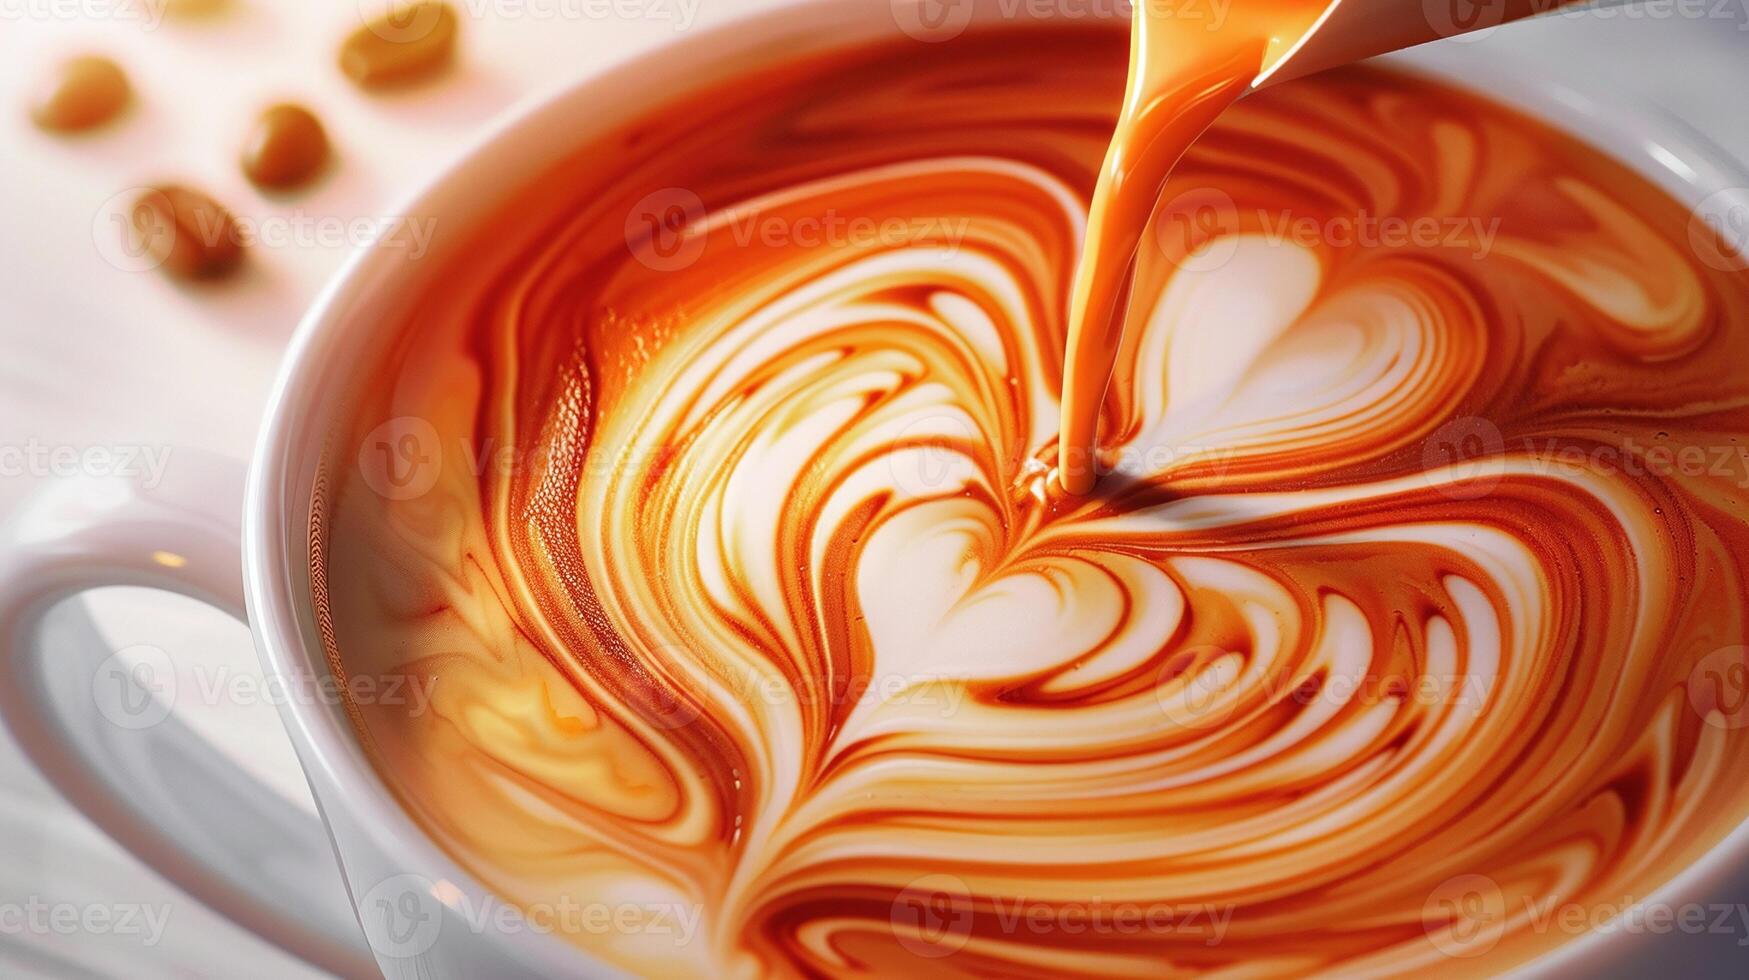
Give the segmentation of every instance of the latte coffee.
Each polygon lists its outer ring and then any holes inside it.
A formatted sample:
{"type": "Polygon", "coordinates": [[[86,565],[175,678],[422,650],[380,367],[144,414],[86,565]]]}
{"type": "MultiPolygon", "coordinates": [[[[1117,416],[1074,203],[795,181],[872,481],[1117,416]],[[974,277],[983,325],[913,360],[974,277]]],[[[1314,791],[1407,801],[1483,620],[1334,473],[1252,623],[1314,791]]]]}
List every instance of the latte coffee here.
{"type": "Polygon", "coordinates": [[[512,196],[409,304],[381,361],[350,366],[361,392],[350,429],[335,432],[312,523],[316,606],[331,665],[343,679],[415,674],[432,694],[418,709],[359,698],[348,704],[366,752],[414,819],[485,887],[592,954],[631,973],[665,976],[1071,976],[1493,974],[1576,938],[1572,915],[1647,897],[1744,819],[1749,551],[1749,280],[1688,209],[1627,167],[1539,121],[1442,84],[1372,68],[1290,82],[1237,102],[1178,161],[1137,253],[1131,308],[1098,429],[1110,470],[1083,496],[1049,478],[1057,461],[1067,310],[1092,195],[1125,85],[1122,31],[1008,25],[938,43],[889,42],[798,60],[695,94],[587,146],[512,196]]]}

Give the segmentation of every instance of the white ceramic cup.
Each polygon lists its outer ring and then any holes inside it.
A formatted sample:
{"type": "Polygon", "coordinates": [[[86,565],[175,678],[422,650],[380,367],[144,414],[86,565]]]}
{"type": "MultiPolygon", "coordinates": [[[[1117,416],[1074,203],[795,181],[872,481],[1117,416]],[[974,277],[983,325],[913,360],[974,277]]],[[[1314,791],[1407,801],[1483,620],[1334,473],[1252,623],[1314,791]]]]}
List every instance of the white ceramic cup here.
{"type": "MultiPolygon", "coordinates": [[[[371,363],[408,302],[506,196],[582,144],[686,91],[705,89],[752,68],[841,45],[884,38],[926,43],[1011,20],[1024,6],[998,0],[921,0],[931,18],[922,21],[913,1],[808,0],[686,39],[581,82],[498,125],[425,190],[396,212],[437,222],[430,254],[416,263],[402,250],[374,246],[356,255],[300,325],[278,380],[247,478],[242,464],[179,451],[161,483],[86,479],[56,485],[17,514],[0,538],[0,713],[26,752],[67,797],[137,855],[196,897],[295,954],[340,975],[431,979],[613,975],[561,937],[503,915],[506,908],[423,833],[373,771],[337,698],[283,700],[281,714],[321,812],[320,823],[294,811],[145,696],[153,680],[121,665],[69,598],[109,585],[144,585],[186,593],[249,622],[267,678],[290,690],[317,690],[329,676],[311,614],[308,516],[324,439],[345,422],[344,366],[371,363]]],[[[1479,89],[1562,123],[1690,202],[1749,207],[1749,179],[1733,161],[1666,114],[1594,104],[1531,70],[1512,69],[1509,49],[1493,44],[1479,89]]],[[[1618,932],[1577,937],[1523,972],[1633,975],[1633,964],[1670,963],[1670,940],[1618,932]]],[[[1749,829],[1741,828],[1647,901],[1672,904],[1749,898],[1749,829]]],[[[1447,75],[1475,64],[1476,47],[1447,45],[1399,61],[1447,75]]]]}

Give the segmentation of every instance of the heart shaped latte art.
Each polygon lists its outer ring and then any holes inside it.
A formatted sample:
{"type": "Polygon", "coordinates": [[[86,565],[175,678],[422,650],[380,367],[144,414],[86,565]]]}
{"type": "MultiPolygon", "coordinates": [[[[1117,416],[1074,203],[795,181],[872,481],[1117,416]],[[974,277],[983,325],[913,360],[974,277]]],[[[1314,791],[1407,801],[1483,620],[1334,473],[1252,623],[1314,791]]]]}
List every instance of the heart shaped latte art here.
{"type": "Polygon", "coordinates": [[[422,297],[320,486],[316,597],[337,670],[349,680],[407,675],[431,683],[428,705],[348,694],[370,756],[422,827],[532,922],[628,970],[657,975],[1117,975],[1492,972],[1570,939],[1550,916],[1646,898],[1745,814],[1743,664],[1749,413],[1749,282],[1688,252],[1688,213],[1634,174],[1539,124],[1426,82],[1371,71],[1328,74],[1241,102],[1177,171],[1137,275],[1135,319],[1106,408],[1100,492],[1078,499],[1053,489],[1065,294],[1122,64],[1121,37],[1020,32],[932,53],[882,48],[756,77],[625,132],[522,192],[422,297]],[[371,442],[423,472],[385,482],[371,442]]]}

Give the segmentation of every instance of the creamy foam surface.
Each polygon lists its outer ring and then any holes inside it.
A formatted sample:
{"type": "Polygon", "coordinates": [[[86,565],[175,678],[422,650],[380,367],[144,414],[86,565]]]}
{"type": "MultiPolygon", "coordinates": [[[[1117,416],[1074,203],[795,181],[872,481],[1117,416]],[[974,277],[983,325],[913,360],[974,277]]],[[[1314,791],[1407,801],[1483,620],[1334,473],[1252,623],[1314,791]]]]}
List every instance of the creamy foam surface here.
{"type": "Polygon", "coordinates": [[[418,302],[333,458],[319,508],[318,604],[336,670],[350,678],[413,674],[433,682],[427,710],[358,698],[350,706],[376,767],[419,822],[488,888],[533,911],[581,901],[631,909],[632,928],[570,928],[565,937],[626,969],[649,974],[1072,974],[1493,972],[1574,937],[1535,923],[1547,910],[1644,898],[1742,818],[1744,732],[1708,666],[1741,670],[1744,635],[1749,375],[1749,281],[1695,261],[1686,210],[1624,169],[1538,124],[1424,81],[1359,69],[1293,83],[1240,102],[1179,163],[1137,270],[1146,321],[1124,335],[1102,429],[1121,466],[1086,498],[1053,485],[1068,290],[1124,72],[1121,35],[1018,31],[855,51],[721,88],[613,135],[525,190],[418,302]],[[404,494],[362,468],[391,418],[434,466],[404,494]],[[1705,466],[1660,463],[1659,448],[1703,447],[1705,466]]]}

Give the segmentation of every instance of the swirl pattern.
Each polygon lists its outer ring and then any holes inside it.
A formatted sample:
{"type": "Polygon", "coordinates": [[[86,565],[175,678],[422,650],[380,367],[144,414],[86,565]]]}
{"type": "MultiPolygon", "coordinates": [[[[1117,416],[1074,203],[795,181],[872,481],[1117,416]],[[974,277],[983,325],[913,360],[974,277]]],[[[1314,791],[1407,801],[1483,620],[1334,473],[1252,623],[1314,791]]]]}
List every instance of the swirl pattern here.
{"type": "Polygon", "coordinates": [[[340,434],[317,527],[325,547],[317,597],[336,671],[350,678],[412,673],[436,679],[428,711],[354,697],[350,706],[371,757],[413,815],[482,882],[526,910],[584,901],[702,911],[694,932],[636,917],[566,936],[623,968],[651,975],[1295,975],[1494,972],[1573,937],[1547,925],[1549,909],[1643,897],[1718,840],[1749,809],[1741,715],[1703,667],[1740,670],[1745,636],[1749,422],[1749,280],[1693,259],[1687,211],[1632,172],[1541,124],[1433,82],[1356,69],[1284,85],[1238,104],[1195,145],[1172,176],[1134,280],[1148,315],[1125,336],[1102,421],[1115,470],[1090,497],[1065,497],[1053,484],[1068,287],[1124,71],[1123,37],[1106,31],[1008,30],[931,46],[874,46],[753,76],[628,128],[525,189],[418,301],[387,363],[370,365],[356,431],[340,434]],[[422,493],[383,493],[356,461],[385,419],[417,419],[436,467],[422,493]]]}

